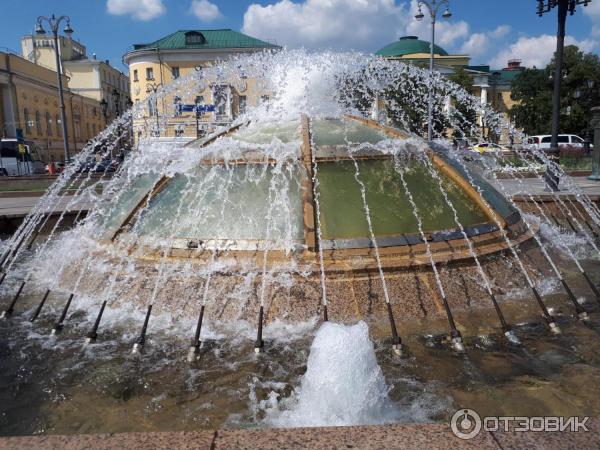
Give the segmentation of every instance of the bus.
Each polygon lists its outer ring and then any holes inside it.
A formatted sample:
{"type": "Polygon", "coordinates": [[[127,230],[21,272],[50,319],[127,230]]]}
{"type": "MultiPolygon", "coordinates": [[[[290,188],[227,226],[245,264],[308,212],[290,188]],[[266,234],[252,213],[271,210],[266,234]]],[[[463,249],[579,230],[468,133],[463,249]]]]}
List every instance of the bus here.
{"type": "Polygon", "coordinates": [[[40,159],[38,149],[32,141],[23,141],[20,144],[17,138],[2,138],[0,141],[0,175],[5,176],[15,176],[41,174],[45,174],[45,166],[40,159]]]}

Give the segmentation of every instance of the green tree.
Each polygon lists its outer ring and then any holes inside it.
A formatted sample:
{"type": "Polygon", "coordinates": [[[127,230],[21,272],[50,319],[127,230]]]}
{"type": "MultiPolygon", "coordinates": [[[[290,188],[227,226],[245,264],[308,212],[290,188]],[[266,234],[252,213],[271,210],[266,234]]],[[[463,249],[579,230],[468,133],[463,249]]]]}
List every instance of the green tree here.
{"type": "MultiPolygon", "coordinates": [[[[600,59],[597,55],[589,53],[585,54],[574,45],[565,47],[564,53],[563,76],[561,91],[560,132],[584,135],[590,130],[590,107],[600,104],[600,59]]],[[[553,83],[552,79],[555,67],[555,58],[544,70],[527,69],[517,76],[512,85],[511,98],[519,103],[511,108],[511,114],[515,120],[517,126],[523,128],[527,134],[549,134],[551,130],[552,104],[553,83]]]]}
{"type": "Polygon", "coordinates": [[[473,79],[466,70],[462,67],[457,67],[451,75],[447,76],[449,80],[460,86],[464,89],[470,94],[474,93],[473,92],[473,79]]]}

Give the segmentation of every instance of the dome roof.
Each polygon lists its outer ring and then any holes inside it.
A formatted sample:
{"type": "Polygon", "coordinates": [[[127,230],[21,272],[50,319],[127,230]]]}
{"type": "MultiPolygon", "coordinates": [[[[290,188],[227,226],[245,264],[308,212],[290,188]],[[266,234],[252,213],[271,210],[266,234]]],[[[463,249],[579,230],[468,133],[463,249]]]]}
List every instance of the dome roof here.
{"type": "MultiPolygon", "coordinates": [[[[389,44],[376,52],[377,55],[385,57],[398,57],[410,54],[421,53],[430,53],[430,43],[426,41],[420,40],[415,36],[404,36],[397,41],[389,44]]],[[[438,55],[447,56],[448,54],[445,50],[434,44],[434,53],[438,55]]]]}

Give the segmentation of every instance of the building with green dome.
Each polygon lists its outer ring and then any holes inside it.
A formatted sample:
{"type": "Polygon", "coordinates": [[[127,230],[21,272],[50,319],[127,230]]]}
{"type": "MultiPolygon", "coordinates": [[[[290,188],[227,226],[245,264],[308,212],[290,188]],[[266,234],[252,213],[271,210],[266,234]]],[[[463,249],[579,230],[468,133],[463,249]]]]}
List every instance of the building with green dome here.
{"type": "MultiPolygon", "coordinates": [[[[497,111],[503,113],[506,119],[510,120],[509,112],[514,103],[511,98],[511,82],[524,68],[520,66],[520,60],[512,60],[508,62],[508,66],[502,69],[492,70],[488,65],[479,65],[475,66],[470,64],[470,56],[462,54],[450,54],[440,46],[434,44],[434,70],[448,76],[455,72],[458,67],[463,68],[471,77],[473,81],[473,87],[472,94],[480,97],[483,104],[488,104],[497,111]]],[[[378,50],[375,54],[386,59],[399,61],[429,68],[430,50],[430,42],[421,40],[416,36],[404,36],[378,50]]],[[[500,142],[508,142],[508,136],[505,132],[500,138],[500,142]]]]}
{"type": "MultiPolygon", "coordinates": [[[[430,56],[430,42],[421,40],[416,36],[404,36],[380,49],[376,54],[387,59],[395,59],[408,60],[413,63],[423,63],[428,64],[430,56]]],[[[469,66],[470,58],[468,55],[454,54],[450,54],[438,45],[434,45],[434,58],[437,64],[449,66],[469,66]]]]}

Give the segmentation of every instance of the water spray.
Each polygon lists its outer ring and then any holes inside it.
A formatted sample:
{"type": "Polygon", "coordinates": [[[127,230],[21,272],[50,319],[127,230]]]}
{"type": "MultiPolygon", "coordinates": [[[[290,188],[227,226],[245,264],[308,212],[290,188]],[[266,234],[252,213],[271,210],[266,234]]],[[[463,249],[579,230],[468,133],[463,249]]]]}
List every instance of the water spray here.
{"type": "MultiPolygon", "coordinates": [[[[585,322],[590,320],[588,313],[585,309],[579,302],[566,282],[562,273],[558,268],[546,250],[537,234],[532,233],[534,239],[538,245],[543,255],[548,262],[558,279],[561,283],[569,299],[573,304],[577,315],[579,319],[585,322]]],[[[574,262],[579,270],[595,292],[595,287],[580,264],[578,260],[567,246],[561,246],[567,253],[574,262]]],[[[523,212],[511,196],[507,195],[504,191],[506,197],[516,210],[520,213],[527,228],[531,230],[530,224],[523,215],[523,212]]],[[[550,223],[550,220],[540,205],[534,200],[532,195],[528,194],[530,200],[538,210],[542,217],[546,222],[550,223]]],[[[521,178],[517,177],[516,180],[523,187],[523,182],[521,178]]],[[[500,184],[501,189],[504,190],[504,187],[500,184]]],[[[600,302],[600,297],[596,299],[600,302]]]]}
{"type": "Polygon", "coordinates": [[[434,260],[429,242],[423,231],[423,226],[421,217],[418,212],[418,208],[415,202],[404,176],[404,169],[401,165],[397,153],[394,157],[395,168],[400,177],[404,191],[411,206],[413,215],[416,219],[421,240],[426,245],[426,254],[433,271],[435,280],[446,314],[450,328],[450,345],[453,350],[461,354],[466,352],[461,333],[457,328],[448,302],[446,296],[445,291],[441,282],[441,278],[434,260]]]}
{"type": "Polygon", "coordinates": [[[320,279],[322,294],[322,305],[323,321],[328,322],[328,303],[322,242],[322,232],[320,202],[320,193],[318,189],[318,166],[316,157],[316,153],[311,126],[311,122],[307,115],[302,114],[301,119],[303,138],[303,148],[302,150],[305,167],[310,175],[313,200],[313,219],[316,230],[316,240],[315,244],[317,248],[319,260],[320,279]],[[307,151],[310,153],[310,165],[305,155],[307,151]]]}
{"type": "Polygon", "coordinates": [[[347,138],[347,131],[344,127],[344,138],[347,148],[347,154],[352,161],[355,169],[354,177],[360,189],[363,207],[368,226],[370,239],[373,247],[379,275],[384,295],[392,337],[392,351],[399,356],[403,355],[405,350],[400,337],[397,331],[384,272],[383,270],[378,246],[372,223],[370,211],[366,196],[366,188],[363,182],[360,178],[360,173],[359,166],[354,156],[350,147],[350,143],[347,138]]]}
{"type": "Polygon", "coordinates": [[[507,322],[497,301],[494,293],[492,289],[490,281],[483,269],[480,262],[472,242],[458,218],[458,214],[454,206],[443,187],[441,178],[428,157],[425,155],[422,159],[430,174],[438,183],[439,189],[446,203],[452,211],[455,223],[459,228],[461,233],[469,248],[469,251],[475,263],[480,276],[482,279],[484,287],[492,303],[501,325],[502,332],[510,344],[520,345],[520,341],[512,328],[507,322]]]}
{"type": "MultiPolygon", "coordinates": [[[[515,261],[519,267],[542,312],[542,314],[550,330],[554,335],[562,333],[554,318],[549,312],[538,291],[519,256],[496,212],[492,209],[487,201],[481,188],[475,181],[470,171],[462,159],[460,155],[452,155],[454,160],[462,167],[471,185],[475,187],[485,207],[491,212],[492,218],[497,226],[500,233],[507,244],[515,261]]],[[[497,182],[496,174],[492,173],[497,182]]],[[[504,191],[505,196],[508,195],[504,191]]]]}

